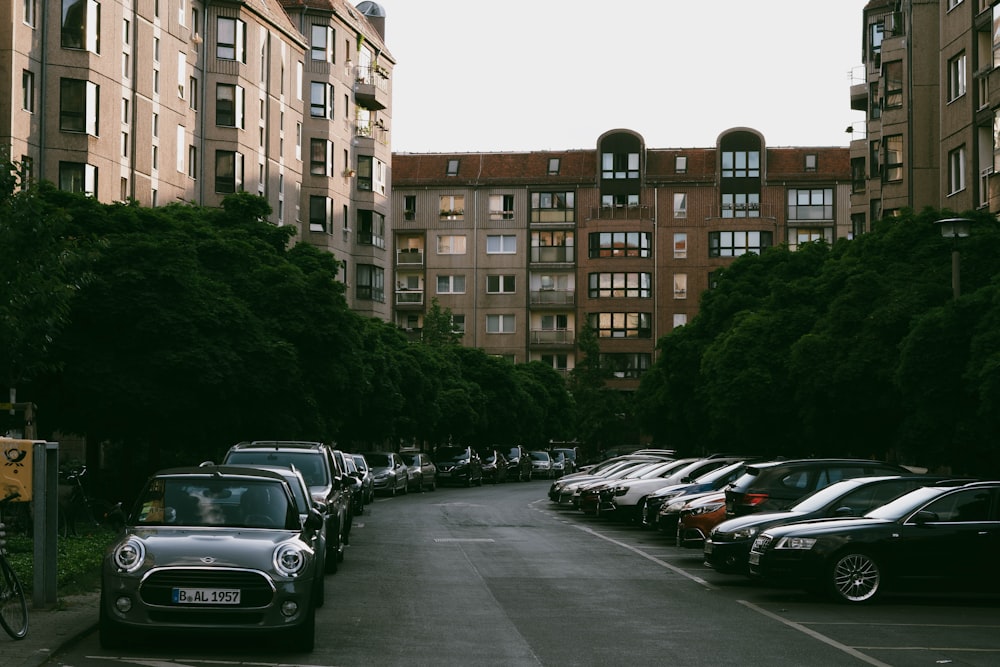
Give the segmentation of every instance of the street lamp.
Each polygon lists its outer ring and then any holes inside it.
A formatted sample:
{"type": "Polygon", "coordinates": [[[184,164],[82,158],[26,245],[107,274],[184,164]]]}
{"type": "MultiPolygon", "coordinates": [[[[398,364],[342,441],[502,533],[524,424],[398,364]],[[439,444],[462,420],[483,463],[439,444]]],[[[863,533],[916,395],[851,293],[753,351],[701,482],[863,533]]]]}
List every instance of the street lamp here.
{"type": "Polygon", "coordinates": [[[948,218],[935,221],[940,227],[942,237],[953,239],[952,246],[952,285],[953,297],[956,301],[960,295],[960,256],[957,244],[957,239],[970,236],[971,225],[972,221],[966,218],[948,218]]]}

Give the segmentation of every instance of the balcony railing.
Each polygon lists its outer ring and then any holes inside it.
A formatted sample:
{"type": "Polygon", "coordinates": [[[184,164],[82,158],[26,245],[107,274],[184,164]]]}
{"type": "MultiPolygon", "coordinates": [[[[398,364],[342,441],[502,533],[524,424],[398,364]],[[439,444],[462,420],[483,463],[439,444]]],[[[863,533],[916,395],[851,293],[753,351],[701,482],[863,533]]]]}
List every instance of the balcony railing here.
{"type": "Polygon", "coordinates": [[[531,343],[542,345],[570,345],[574,343],[574,331],[570,329],[533,329],[531,332],[531,343]]]}
{"type": "Polygon", "coordinates": [[[421,266],[424,262],[424,254],[421,249],[401,249],[396,252],[396,265],[421,266]]]}
{"type": "Polygon", "coordinates": [[[530,261],[536,263],[571,263],[575,261],[575,246],[533,246],[530,252],[530,261]]]}
{"type": "Polygon", "coordinates": [[[612,220],[652,220],[652,208],[647,205],[638,205],[634,206],[609,206],[593,207],[589,210],[591,219],[612,220]]]}
{"type": "Polygon", "coordinates": [[[422,305],[424,302],[424,290],[397,290],[395,293],[395,301],[396,305],[422,305]]]}
{"type": "Polygon", "coordinates": [[[532,290],[530,294],[531,305],[551,305],[556,306],[573,305],[575,302],[575,290],[564,289],[560,290],[553,289],[532,290]]]}
{"type": "Polygon", "coordinates": [[[370,139],[384,145],[389,145],[389,130],[378,121],[374,123],[368,122],[359,122],[356,129],[355,136],[370,139]]]}

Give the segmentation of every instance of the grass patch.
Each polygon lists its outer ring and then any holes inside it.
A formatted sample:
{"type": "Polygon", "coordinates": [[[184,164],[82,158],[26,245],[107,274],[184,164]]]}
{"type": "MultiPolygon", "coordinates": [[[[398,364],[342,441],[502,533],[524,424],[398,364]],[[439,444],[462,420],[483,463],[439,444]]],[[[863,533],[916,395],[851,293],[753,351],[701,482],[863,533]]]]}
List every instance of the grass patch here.
{"type": "MultiPolygon", "coordinates": [[[[100,586],[100,574],[103,555],[108,546],[115,541],[117,534],[110,530],[85,535],[57,538],[57,591],[59,595],[74,594],[98,590],[100,586]]],[[[7,555],[27,594],[33,590],[34,559],[33,554],[33,538],[25,536],[12,536],[7,538],[7,555]]]]}

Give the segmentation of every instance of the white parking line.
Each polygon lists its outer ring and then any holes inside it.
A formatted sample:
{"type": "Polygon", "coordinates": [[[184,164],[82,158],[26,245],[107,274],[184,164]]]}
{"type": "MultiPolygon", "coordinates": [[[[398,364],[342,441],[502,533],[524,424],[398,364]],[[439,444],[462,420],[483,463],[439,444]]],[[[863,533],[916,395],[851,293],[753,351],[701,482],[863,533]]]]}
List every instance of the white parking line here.
{"type": "Polygon", "coordinates": [[[890,665],[868,656],[853,648],[836,641],[802,624],[791,621],[764,609],[746,600],[738,600],[737,602],[758,613],[788,626],[849,655],[869,664],[879,667],[892,667],[890,665]]]}

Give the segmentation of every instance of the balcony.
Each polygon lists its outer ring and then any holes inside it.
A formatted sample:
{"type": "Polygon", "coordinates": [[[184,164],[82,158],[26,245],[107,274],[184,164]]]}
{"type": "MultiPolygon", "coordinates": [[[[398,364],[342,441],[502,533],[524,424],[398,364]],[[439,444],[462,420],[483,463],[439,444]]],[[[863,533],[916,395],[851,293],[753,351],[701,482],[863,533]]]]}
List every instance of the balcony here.
{"type": "Polygon", "coordinates": [[[354,88],[356,103],[368,109],[379,110],[387,108],[389,101],[389,75],[387,70],[377,65],[359,66],[357,70],[357,76],[354,88]]]}
{"type": "Polygon", "coordinates": [[[422,249],[412,248],[397,249],[396,258],[396,266],[419,267],[424,265],[424,254],[422,249]]]}
{"type": "Polygon", "coordinates": [[[530,333],[530,344],[537,346],[571,346],[575,343],[574,335],[574,331],[570,329],[532,329],[530,333]]]}
{"type": "Polygon", "coordinates": [[[424,303],[424,290],[416,289],[397,289],[395,292],[395,303],[396,307],[408,309],[422,308],[424,303]]]}
{"type": "Polygon", "coordinates": [[[530,263],[560,264],[573,263],[575,260],[575,246],[535,246],[530,249],[530,263]]]}
{"type": "Polygon", "coordinates": [[[590,210],[590,218],[600,220],[653,220],[652,211],[652,207],[645,205],[638,205],[634,206],[610,206],[592,207],[590,210]]]}
{"type": "Polygon", "coordinates": [[[376,143],[385,146],[389,146],[389,132],[380,119],[374,123],[368,122],[359,122],[356,128],[355,135],[359,140],[358,146],[362,148],[366,148],[365,141],[367,140],[371,147],[376,143]]]}
{"type": "Polygon", "coordinates": [[[540,290],[532,290],[530,294],[530,302],[532,306],[571,306],[575,304],[575,290],[567,289],[542,289],[540,290]]]}

